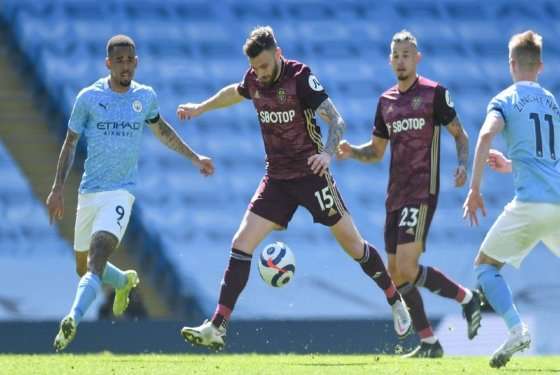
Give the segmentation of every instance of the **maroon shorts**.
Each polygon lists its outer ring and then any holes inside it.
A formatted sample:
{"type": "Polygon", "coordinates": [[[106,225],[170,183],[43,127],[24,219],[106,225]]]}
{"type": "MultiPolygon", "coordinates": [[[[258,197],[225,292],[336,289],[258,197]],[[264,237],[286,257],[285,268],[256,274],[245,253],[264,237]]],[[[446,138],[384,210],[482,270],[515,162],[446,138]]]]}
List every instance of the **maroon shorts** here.
{"type": "Polygon", "coordinates": [[[329,226],[335,225],[347,210],[341,196],[338,191],[334,179],[328,174],[322,177],[315,175],[308,175],[303,177],[287,180],[270,178],[266,174],[261,181],[249,205],[249,210],[254,213],[283,227],[286,228],[298,206],[303,206],[311,213],[314,221],[329,226]]]}
{"type": "Polygon", "coordinates": [[[436,203],[415,203],[406,205],[397,210],[387,213],[384,232],[386,252],[390,254],[396,254],[397,245],[414,242],[422,242],[424,245],[436,207],[436,203]]]}

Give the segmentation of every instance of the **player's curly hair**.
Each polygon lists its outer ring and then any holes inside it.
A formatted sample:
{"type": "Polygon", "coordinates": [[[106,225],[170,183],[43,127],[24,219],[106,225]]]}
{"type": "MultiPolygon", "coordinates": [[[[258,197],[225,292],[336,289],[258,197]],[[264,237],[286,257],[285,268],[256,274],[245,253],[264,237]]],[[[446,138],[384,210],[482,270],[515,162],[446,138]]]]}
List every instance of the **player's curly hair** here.
{"type": "Polygon", "coordinates": [[[121,34],[111,37],[107,43],[106,49],[107,51],[107,56],[110,56],[114,48],[124,46],[132,47],[134,49],[136,48],[133,39],[126,35],[121,34]]]}
{"type": "Polygon", "coordinates": [[[529,70],[535,70],[541,65],[541,56],[543,43],[541,35],[531,30],[527,30],[527,31],[513,35],[508,44],[511,59],[515,60],[522,69],[529,70]]]}
{"type": "Polygon", "coordinates": [[[243,47],[243,51],[249,58],[253,58],[257,56],[264,50],[268,50],[275,49],[277,45],[273,30],[270,26],[257,26],[252,30],[243,47]]]}

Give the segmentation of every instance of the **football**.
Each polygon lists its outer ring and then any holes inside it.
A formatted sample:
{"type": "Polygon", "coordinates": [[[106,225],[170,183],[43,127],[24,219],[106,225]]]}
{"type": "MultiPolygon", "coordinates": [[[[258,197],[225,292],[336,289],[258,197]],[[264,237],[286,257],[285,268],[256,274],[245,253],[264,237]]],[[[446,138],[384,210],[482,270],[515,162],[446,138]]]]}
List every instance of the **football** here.
{"type": "Polygon", "coordinates": [[[285,243],[279,242],[275,242],[267,245],[262,250],[258,264],[259,272],[262,279],[268,284],[274,287],[281,287],[285,285],[293,278],[295,271],[295,258],[293,253],[285,243]]]}

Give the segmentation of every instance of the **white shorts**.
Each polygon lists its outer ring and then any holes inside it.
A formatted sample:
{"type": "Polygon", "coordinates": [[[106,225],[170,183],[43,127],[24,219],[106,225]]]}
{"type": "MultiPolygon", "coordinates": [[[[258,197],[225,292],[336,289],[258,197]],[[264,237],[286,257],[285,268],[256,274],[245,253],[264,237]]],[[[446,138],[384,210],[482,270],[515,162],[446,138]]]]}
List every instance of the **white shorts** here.
{"type": "Polygon", "coordinates": [[[74,249],[79,252],[88,251],[90,247],[91,235],[99,231],[105,231],[115,235],[120,243],[128,225],[132,207],[135,198],[132,194],[125,190],[117,190],[94,193],[79,194],[76,218],[74,238],[74,249]]]}
{"type": "Polygon", "coordinates": [[[519,269],[523,260],[541,240],[556,256],[560,256],[560,204],[522,202],[515,199],[506,205],[503,211],[488,232],[481,246],[480,251],[494,259],[504,263],[508,263],[519,269]]]}

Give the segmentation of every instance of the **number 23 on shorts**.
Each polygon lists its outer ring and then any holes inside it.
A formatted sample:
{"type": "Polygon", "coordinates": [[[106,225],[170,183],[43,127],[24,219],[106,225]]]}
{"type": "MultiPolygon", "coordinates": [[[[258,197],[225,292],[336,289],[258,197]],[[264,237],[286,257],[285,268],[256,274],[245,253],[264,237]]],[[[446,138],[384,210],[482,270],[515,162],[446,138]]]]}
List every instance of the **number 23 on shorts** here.
{"type": "Polygon", "coordinates": [[[415,207],[403,207],[400,214],[400,220],[398,226],[401,227],[405,227],[415,228],[418,223],[418,219],[419,209],[415,207]]]}

